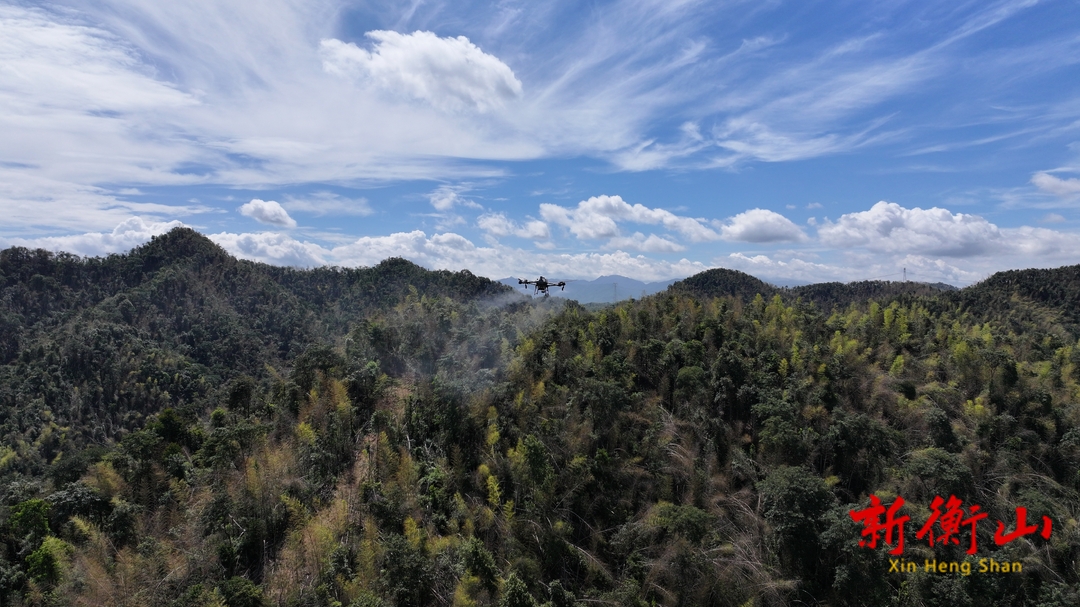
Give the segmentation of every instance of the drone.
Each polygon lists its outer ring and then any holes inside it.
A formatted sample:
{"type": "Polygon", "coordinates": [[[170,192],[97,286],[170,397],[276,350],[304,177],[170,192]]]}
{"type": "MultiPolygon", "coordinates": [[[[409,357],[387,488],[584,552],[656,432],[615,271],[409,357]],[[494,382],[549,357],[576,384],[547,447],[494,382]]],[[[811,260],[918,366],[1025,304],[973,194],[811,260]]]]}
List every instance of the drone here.
{"type": "Polygon", "coordinates": [[[534,285],[534,294],[543,293],[545,296],[550,295],[549,289],[553,287],[558,287],[562,290],[565,290],[566,282],[564,281],[557,281],[559,282],[550,281],[541,275],[538,280],[519,279],[519,284],[524,286],[523,288],[527,289],[528,285],[534,285]]]}

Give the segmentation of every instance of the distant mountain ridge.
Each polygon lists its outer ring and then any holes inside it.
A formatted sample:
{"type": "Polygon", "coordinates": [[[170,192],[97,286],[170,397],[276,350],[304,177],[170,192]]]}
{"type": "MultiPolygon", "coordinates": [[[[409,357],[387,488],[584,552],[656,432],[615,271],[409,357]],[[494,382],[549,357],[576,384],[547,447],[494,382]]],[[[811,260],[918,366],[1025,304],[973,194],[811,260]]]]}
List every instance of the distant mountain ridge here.
{"type": "Polygon", "coordinates": [[[1038,316],[1042,325],[1058,323],[1075,335],[1080,335],[1080,264],[1051,269],[1008,270],[996,273],[980,282],[961,289],[945,283],[927,283],[888,281],[830,282],[791,287],[776,287],[743,272],[721,268],[708,270],[674,283],[669,287],[672,292],[691,294],[697,297],[733,297],[748,301],[759,294],[767,298],[777,295],[788,301],[800,300],[811,303],[824,312],[874,300],[881,302],[898,298],[922,297],[926,304],[936,309],[944,307],[956,308],[980,317],[1003,316],[1019,318],[1018,314],[1033,323],[1038,316]],[[1027,306],[1015,306],[1013,299],[1027,302],[1027,306]]]}

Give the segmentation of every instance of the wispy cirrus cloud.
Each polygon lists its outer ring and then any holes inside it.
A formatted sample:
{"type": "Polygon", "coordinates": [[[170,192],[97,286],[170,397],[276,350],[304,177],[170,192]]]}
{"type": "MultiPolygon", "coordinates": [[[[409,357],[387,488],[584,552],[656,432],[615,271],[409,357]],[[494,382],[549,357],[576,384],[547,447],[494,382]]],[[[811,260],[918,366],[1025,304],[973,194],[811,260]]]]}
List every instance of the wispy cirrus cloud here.
{"type": "Polygon", "coordinates": [[[375,212],[366,198],[352,198],[326,191],[317,191],[302,197],[288,195],[282,204],[286,209],[295,212],[307,213],[319,216],[331,215],[346,216],[368,216],[375,212]]]}
{"type": "Polygon", "coordinates": [[[843,34],[832,44],[807,44],[807,34],[756,22],[737,7],[695,2],[611,1],[604,10],[583,15],[572,2],[504,5],[494,12],[487,3],[463,2],[452,13],[409,5],[377,16],[399,31],[374,28],[346,36],[341,2],[270,0],[257,7],[214,0],[170,4],[140,0],[70,1],[64,10],[7,6],[0,13],[5,35],[0,44],[0,60],[13,69],[0,78],[0,98],[8,118],[5,156],[22,167],[8,174],[45,173],[78,183],[213,184],[262,187],[268,184],[453,177],[492,173],[481,161],[533,159],[571,154],[604,158],[623,170],[647,170],[672,166],[728,166],[747,161],[785,161],[838,153],[889,137],[882,129],[893,112],[878,107],[947,72],[955,42],[1011,17],[1029,3],[1006,3],[949,15],[933,36],[900,50],[891,44],[906,28],[843,34]],[[735,15],[757,30],[751,37],[724,20],[735,15]]]}
{"type": "Polygon", "coordinates": [[[1080,196],[1080,179],[1076,178],[1060,178],[1048,172],[1042,171],[1034,174],[1031,179],[1031,183],[1037,187],[1041,191],[1063,198],[1072,198],[1080,196]]]}
{"type": "Polygon", "coordinates": [[[428,199],[431,205],[438,211],[446,212],[456,207],[464,207],[481,210],[483,207],[474,201],[463,195],[471,190],[472,186],[466,184],[464,185],[444,185],[440,186],[428,194],[428,199]]]}

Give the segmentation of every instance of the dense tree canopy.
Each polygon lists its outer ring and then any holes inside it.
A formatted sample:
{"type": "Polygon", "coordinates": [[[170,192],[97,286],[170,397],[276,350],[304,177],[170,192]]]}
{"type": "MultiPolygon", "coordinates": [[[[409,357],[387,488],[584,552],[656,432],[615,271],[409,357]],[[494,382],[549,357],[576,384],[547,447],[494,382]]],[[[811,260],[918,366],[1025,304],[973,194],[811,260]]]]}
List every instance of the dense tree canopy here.
{"type": "Polygon", "coordinates": [[[653,297],[592,310],[554,299],[526,300],[469,273],[429,272],[401,259],[362,269],[289,270],[235,260],[195,232],[179,229],[125,255],[92,260],[14,248],[0,253],[0,476],[0,605],[382,605],[845,605],[1073,605],[1080,599],[1080,339],[1075,302],[1080,301],[1080,267],[1004,273],[962,291],[904,283],[829,284],[780,290],[733,271],[711,270],[653,297]],[[848,513],[869,506],[869,496],[907,500],[907,560],[920,564],[915,572],[891,573],[887,546],[859,547],[861,528],[848,513]],[[914,534],[929,519],[934,496],[953,496],[989,515],[977,531],[978,555],[965,555],[966,543],[929,546],[914,534]],[[976,563],[981,558],[1024,565],[1019,573],[959,575],[924,572],[924,560],[976,563]],[[1014,523],[1020,506],[1032,522],[1051,517],[1054,533],[996,545],[994,522],[1014,523]]]}

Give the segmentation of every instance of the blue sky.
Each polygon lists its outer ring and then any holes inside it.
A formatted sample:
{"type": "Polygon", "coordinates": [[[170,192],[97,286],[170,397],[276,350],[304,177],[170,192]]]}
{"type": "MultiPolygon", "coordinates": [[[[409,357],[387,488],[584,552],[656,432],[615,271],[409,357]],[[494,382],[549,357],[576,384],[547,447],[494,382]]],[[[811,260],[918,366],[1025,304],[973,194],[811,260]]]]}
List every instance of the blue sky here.
{"type": "Polygon", "coordinates": [[[0,5],[0,245],[38,246],[90,255],[124,251],[180,223],[196,228],[238,256],[278,264],[368,266],[395,254],[432,268],[463,269],[494,278],[542,274],[571,279],[618,273],[649,281],[681,277],[712,267],[733,267],[770,280],[806,282],[900,277],[967,285],[999,269],[1080,264],[1080,15],[1075,2],[696,2],[692,1],[432,2],[94,0],[0,5]]]}

